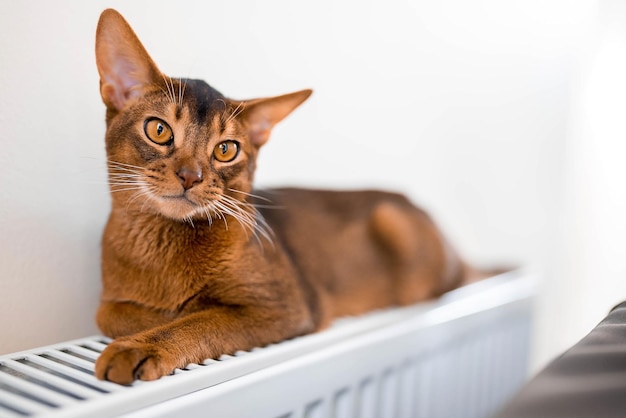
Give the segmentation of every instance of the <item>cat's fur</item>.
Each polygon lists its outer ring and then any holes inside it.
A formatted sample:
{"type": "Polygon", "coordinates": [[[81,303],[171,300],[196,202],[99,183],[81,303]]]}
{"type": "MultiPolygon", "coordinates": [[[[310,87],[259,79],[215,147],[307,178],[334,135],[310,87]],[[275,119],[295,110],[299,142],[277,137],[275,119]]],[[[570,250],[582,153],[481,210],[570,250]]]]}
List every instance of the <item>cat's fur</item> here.
{"type": "Polygon", "coordinates": [[[272,98],[243,101],[228,99],[201,80],[167,78],[157,68],[125,20],[114,9],[102,12],[96,35],[96,52],[101,94],[106,107],[106,146],[113,208],[102,240],[102,297],[96,320],[103,333],[115,339],[96,361],[96,377],[128,385],[135,379],[154,380],[190,363],[264,345],[323,329],[335,318],[393,305],[405,305],[437,296],[467,281],[468,270],[446,243],[430,218],[401,195],[376,191],[344,192],[285,189],[265,191],[252,190],[252,182],[258,150],[268,139],[272,127],[310,96],[310,89],[272,98]],[[232,161],[220,162],[222,148],[214,148],[224,141],[237,141],[240,150],[232,161]],[[148,136],[164,135],[164,146],[152,141],[148,136]],[[158,118],[157,124],[149,125],[150,118],[158,118]]]}

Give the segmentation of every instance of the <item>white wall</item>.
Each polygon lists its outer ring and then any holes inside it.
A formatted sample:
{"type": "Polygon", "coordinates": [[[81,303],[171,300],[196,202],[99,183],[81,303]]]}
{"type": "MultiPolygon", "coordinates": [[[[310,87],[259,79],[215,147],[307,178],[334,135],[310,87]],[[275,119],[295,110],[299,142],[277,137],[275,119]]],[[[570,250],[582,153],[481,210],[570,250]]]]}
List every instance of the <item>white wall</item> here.
{"type": "Polygon", "coordinates": [[[620,0],[601,0],[589,23],[585,38],[577,47],[579,59],[572,84],[571,107],[565,155],[563,194],[554,222],[557,228],[550,250],[546,254],[542,300],[537,308],[538,322],[536,353],[538,363],[549,356],[556,347],[568,346],[579,339],[602,319],[612,307],[626,299],[626,265],[624,258],[626,247],[626,165],[623,160],[626,155],[626,16],[626,3],[620,0]]]}
{"type": "MultiPolygon", "coordinates": [[[[311,86],[317,93],[278,128],[261,156],[257,178],[260,185],[286,184],[331,187],[385,187],[403,191],[431,212],[464,255],[475,263],[516,263],[537,272],[542,280],[535,362],[538,366],[581,336],[626,292],[624,269],[606,267],[621,254],[613,226],[619,224],[623,198],[615,201],[624,174],[617,167],[624,148],[616,149],[616,132],[601,129],[622,116],[617,106],[609,114],[598,110],[612,94],[612,82],[624,83],[610,65],[614,57],[603,49],[602,16],[614,16],[612,1],[556,0],[335,1],[297,2],[213,1],[23,1],[0,5],[0,313],[0,354],[96,333],[93,319],[99,292],[99,238],[109,207],[104,164],[104,107],[100,101],[93,49],[94,32],[100,11],[114,6],[128,19],[161,69],[170,75],[202,78],[232,98],[246,98],[278,94],[311,86]],[[601,287],[586,300],[581,296],[601,287]]],[[[617,23],[608,49],[624,44],[623,24],[617,23]]]]}

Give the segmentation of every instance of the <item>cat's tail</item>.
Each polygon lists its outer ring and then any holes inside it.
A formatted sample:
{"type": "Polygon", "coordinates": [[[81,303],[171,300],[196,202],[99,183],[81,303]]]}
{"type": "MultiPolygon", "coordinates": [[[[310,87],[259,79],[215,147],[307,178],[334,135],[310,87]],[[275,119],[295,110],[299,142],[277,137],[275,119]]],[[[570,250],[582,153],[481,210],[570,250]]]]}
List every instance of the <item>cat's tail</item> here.
{"type": "Polygon", "coordinates": [[[464,257],[461,256],[457,250],[446,238],[443,234],[439,233],[440,242],[444,249],[446,264],[445,272],[443,276],[442,286],[442,293],[452,290],[456,288],[483,280],[515,270],[515,268],[503,266],[484,268],[475,266],[465,261],[464,257]]]}

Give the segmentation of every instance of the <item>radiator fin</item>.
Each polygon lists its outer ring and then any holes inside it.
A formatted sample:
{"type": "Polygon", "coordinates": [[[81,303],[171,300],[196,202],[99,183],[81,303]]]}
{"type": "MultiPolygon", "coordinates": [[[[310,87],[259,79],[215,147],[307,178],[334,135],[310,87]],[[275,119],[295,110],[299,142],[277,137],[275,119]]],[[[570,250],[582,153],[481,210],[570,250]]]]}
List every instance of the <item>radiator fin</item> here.
{"type": "Polygon", "coordinates": [[[286,416],[312,418],[362,418],[385,417],[411,418],[415,417],[434,418],[482,418],[490,416],[510,398],[524,381],[527,352],[526,348],[529,329],[526,321],[505,322],[499,327],[492,326],[480,333],[458,336],[413,357],[399,358],[394,361],[382,362],[384,366],[375,363],[369,364],[370,368],[378,369],[379,373],[370,373],[351,386],[341,384],[326,397],[309,400],[303,412],[295,410],[286,416]]]}

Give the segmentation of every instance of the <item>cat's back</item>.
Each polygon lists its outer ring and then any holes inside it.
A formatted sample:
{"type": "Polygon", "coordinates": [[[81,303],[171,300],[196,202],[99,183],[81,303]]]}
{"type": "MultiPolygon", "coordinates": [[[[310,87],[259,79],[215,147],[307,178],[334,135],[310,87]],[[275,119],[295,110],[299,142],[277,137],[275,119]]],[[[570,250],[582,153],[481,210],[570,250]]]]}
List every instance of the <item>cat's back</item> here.
{"type": "Polygon", "coordinates": [[[412,204],[406,196],[393,192],[374,190],[332,190],[297,188],[277,188],[255,191],[256,199],[255,203],[263,217],[277,236],[289,242],[309,247],[313,245],[331,246],[332,241],[340,240],[348,235],[361,241],[371,238],[372,229],[381,222],[380,213],[390,211],[405,214],[410,217],[417,217],[429,221],[426,213],[412,204]]]}
{"type": "Polygon", "coordinates": [[[412,205],[408,198],[401,194],[392,192],[368,189],[364,190],[342,190],[291,188],[276,188],[272,189],[258,190],[254,193],[261,198],[255,201],[264,216],[271,219],[278,219],[287,220],[293,217],[298,219],[298,224],[302,221],[324,220],[330,222],[336,221],[342,223],[361,220],[370,216],[372,211],[381,204],[390,203],[401,208],[422,211],[412,205]]]}
{"type": "Polygon", "coordinates": [[[404,195],[374,190],[350,191],[283,188],[255,192],[258,197],[259,210],[272,230],[274,238],[288,253],[304,281],[322,289],[334,299],[335,314],[355,314],[371,308],[376,308],[398,303],[390,277],[390,265],[404,262],[405,255],[413,259],[428,240],[439,246],[432,234],[431,221],[425,213],[411,204],[404,195]],[[416,243],[415,237],[427,238],[416,243]]]}

